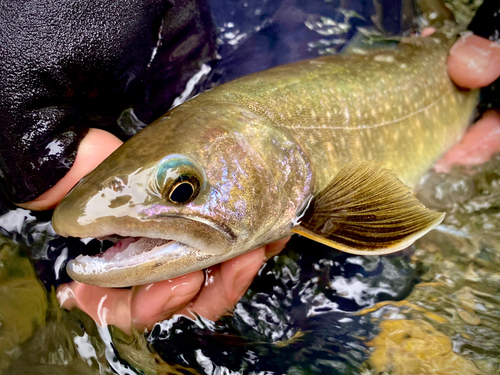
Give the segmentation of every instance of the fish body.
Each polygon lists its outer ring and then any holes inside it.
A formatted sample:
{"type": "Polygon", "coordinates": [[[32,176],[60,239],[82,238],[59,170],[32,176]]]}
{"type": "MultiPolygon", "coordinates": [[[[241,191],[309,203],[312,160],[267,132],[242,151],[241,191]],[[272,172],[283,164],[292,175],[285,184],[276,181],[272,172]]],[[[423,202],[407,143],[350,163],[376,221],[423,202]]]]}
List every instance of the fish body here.
{"type": "MultiPolygon", "coordinates": [[[[371,210],[385,212],[373,197],[385,196],[387,191],[396,191],[389,174],[379,177],[380,169],[360,165],[348,168],[351,162],[376,161],[409,187],[413,186],[424,172],[452,145],[459,140],[468,125],[477,102],[477,92],[457,88],[449,79],[446,68],[447,51],[452,43],[447,39],[438,34],[425,38],[403,38],[397,47],[340,55],[328,56],[281,66],[232,81],[200,95],[177,107],[133,137],[80,182],[59,204],[53,216],[54,229],[63,236],[100,237],[112,235],[141,238],[122,251],[119,246],[97,257],[79,257],[69,263],[68,272],[77,281],[104,286],[129,286],[171,278],[210,266],[291,234],[299,225],[302,217],[318,217],[308,208],[323,202],[333,202],[331,196],[348,196],[336,216],[341,223],[348,209],[346,201],[371,201],[371,205],[359,204],[355,216],[362,218],[374,217],[371,210]],[[367,193],[371,186],[378,186],[380,179],[389,179],[380,189],[367,193]],[[350,192],[362,189],[360,194],[350,192]]],[[[427,224],[410,229],[396,229],[413,240],[441,221],[435,216],[427,216],[427,224]]],[[[337,225],[324,219],[316,229],[295,231],[317,239],[337,225]]],[[[377,248],[373,253],[392,252],[412,242],[397,239],[397,245],[377,248]]],[[[331,245],[347,251],[352,249],[344,235],[338,235],[331,245]]],[[[399,200],[408,196],[402,187],[400,197],[391,198],[389,213],[397,209],[399,200]]],[[[386,230],[372,224],[367,231],[374,230],[375,242],[385,236],[386,230]]],[[[351,220],[347,225],[350,232],[365,232],[351,220]]],[[[408,215],[416,206],[412,203],[401,217],[413,222],[408,215]]],[[[361,245],[351,253],[368,253],[361,245]]]]}

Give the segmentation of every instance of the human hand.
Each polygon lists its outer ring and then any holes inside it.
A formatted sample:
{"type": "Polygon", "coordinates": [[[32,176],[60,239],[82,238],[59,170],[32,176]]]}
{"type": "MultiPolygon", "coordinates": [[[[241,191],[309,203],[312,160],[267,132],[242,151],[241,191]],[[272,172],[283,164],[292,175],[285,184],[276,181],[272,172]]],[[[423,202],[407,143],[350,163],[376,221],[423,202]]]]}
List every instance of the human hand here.
{"type": "MultiPolygon", "coordinates": [[[[480,88],[490,84],[500,77],[500,44],[472,34],[469,34],[458,39],[450,51],[448,59],[448,71],[451,78],[457,85],[466,88],[480,88]]],[[[469,129],[460,142],[452,147],[436,164],[434,168],[438,172],[449,172],[452,166],[456,164],[468,165],[485,163],[496,152],[500,151],[500,114],[494,110],[489,110],[473,125],[469,129]]]]}
{"type": "MultiPolygon", "coordinates": [[[[74,282],[60,286],[58,294],[62,306],[68,309],[77,307],[88,314],[100,325],[112,324],[129,333],[132,326],[138,329],[150,329],[155,323],[165,319],[176,313],[191,316],[195,314],[214,320],[229,312],[247,290],[264,261],[279,253],[284,247],[289,238],[286,238],[220,264],[212,267],[205,271],[199,271],[173,279],[126,289],[103,288],[74,282]]],[[[121,145],[121,141],[110,133],[97,129],[91,129],[80,144],[75,161],[68,174],[53,187],[36,199],[23,205],[27,209],[45,209],[55,206],[77,182],[121,145]]]]}

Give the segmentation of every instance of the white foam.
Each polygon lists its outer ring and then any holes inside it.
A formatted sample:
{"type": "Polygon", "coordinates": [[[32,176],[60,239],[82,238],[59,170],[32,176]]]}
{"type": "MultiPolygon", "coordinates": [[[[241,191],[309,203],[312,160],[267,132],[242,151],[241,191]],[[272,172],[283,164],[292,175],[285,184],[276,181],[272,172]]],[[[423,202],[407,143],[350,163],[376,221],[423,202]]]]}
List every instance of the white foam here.
{"type": "Polygon", "coordinates": [[[202,64],[202,65],[199,71],[189,79],[186,85],[185,89],[179,96],[175,98],[173,102],[172,107],[173,108],[183,103],[192,92],[196,84],[200,81],[203,76],[207,74],[211,71],[211,67],[206,64],[202,64]]]}
{"type": "Polygon", "coordinates": [[[25,209],[17,208],[16,210],[12,210],[1,216],[0,217],[0,227],[4,228],[7,232],[14,232],[21,233],[23,226],[25,221],[32,221],[37,219],[29,213],[31,212],[25,209]]]}

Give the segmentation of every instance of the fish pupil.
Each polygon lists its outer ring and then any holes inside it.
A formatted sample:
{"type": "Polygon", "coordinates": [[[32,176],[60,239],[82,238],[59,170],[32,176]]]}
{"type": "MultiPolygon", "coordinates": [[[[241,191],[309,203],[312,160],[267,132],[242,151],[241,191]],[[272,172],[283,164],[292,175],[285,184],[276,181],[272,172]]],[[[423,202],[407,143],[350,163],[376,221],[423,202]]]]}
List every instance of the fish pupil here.
{"type": "Polygon", "coordinates": [[[171,193],[170,194],[169,199],[174,203],[181,204],[186,202],[190,200],[193,195],[194,191],[194,187],[191,183],[186,181],[187,182],[182,182],[178,184],[173,188],[171,193]]]}

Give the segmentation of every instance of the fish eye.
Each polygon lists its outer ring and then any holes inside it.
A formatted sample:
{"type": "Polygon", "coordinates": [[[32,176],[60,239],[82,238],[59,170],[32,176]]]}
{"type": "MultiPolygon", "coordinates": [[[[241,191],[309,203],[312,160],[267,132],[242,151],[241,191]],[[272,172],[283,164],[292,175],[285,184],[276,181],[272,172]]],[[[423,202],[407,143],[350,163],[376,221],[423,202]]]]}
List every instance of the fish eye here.
{"type": "Polygon", "coordinates": [[[171,188],[168,199],[173,203],[179,204],[183,204],[190,201],[194,194],[195,188],[193,184],[189,181],[181,181],[171,188]]]}
{"type": "Polygon", "coordinates": [[[156,173],[154,173],[151,190],[157,195],[167,200],[171,203],[178,205],[184,205],[190,203],[196,198],[200,191],[203,179],[201,170],[190,159],[181,155],[173,154],[163,158],[156,168],[156,173]]]}

